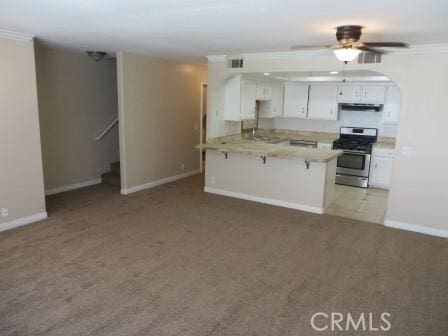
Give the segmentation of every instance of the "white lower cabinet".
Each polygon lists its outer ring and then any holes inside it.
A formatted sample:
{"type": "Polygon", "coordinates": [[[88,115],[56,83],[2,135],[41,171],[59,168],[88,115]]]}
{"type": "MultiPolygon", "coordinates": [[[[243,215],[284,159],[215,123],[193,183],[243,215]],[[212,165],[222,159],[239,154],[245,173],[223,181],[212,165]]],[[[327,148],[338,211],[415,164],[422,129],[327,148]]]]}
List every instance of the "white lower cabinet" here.
{"type": "Polygon", "coordinates": [[[393,150],[385,149],[376,149],[374,148],[370,165],[369,186],[375,188],[388,189],[390,188],[392,172],[393,168],[394,157],[393,150]]]}

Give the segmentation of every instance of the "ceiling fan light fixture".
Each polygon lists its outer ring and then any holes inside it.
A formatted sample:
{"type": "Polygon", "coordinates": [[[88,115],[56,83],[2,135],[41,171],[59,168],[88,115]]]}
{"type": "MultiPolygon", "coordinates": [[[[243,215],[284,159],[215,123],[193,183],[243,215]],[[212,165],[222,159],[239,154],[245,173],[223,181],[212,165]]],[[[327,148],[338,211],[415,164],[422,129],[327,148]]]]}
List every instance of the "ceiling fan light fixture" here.
{"type": "Polygon", "coordinates": [[[107,53],[106,52],[96,51],[86,51],[86,54],[96,62],[96,63],[100,61],[105,57],[107,53]]]}
{"type": "Polygon", "coordinates": [[[337,49],[334,49],[333,51],[335,55],[340,61],[345,62],[350,62],[354,60],[361,52],[362,51],[357,49],[351,48],[341,48],[337,49]]]}

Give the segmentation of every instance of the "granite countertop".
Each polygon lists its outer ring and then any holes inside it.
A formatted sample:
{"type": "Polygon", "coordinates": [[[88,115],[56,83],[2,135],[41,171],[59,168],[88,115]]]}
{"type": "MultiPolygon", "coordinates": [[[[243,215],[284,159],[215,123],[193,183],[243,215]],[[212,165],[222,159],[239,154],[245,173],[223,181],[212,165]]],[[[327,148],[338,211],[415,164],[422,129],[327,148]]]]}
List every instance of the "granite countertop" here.
{"type": "Polygon", "coordinates": [[[374,145],[375,148],[388,149],[394,149],[396,144],[395,139],[396,138],[390,137],[379,137],[377,141],[374,145]]]}
{"type": "Polygon", "coordinates": [[[269,144],[258,141],[243,140],[243,141],[234,140],[229,142],[222,143],[216,142],[201,144],[195,147],[199,149],[207,149],[216,150],[229,153],[239,153],[277,158],[292,159],[298,159],[311,162],[318,162],[325,163],[337,157],[342,154],[342,150],[328,150],[313,148],[299,147],[287,146],[283,144],[269,144]]]}
{"type": "Polygon", "coordinates": [[[300,131],[288,130],[276,129],[274,130],[263,130],[257,131],[257,134],[263,134],[275,136],[280,136],[287,137],[293,140],[304,140],[321,142],[326,143],[331,143],[339,138],[339,133],[316,132],[310,131],[300,131]]]}

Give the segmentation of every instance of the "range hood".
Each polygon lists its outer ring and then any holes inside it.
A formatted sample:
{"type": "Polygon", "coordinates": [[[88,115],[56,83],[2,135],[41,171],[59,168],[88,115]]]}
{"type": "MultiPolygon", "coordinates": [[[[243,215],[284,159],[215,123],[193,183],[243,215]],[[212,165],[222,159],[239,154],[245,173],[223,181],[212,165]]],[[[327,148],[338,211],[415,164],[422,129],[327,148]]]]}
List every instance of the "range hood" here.
{"type": "Polygon", "coordinates": [[[340,110],[343,111],[351,111],[372,112],[378,112],[382,111],[383,104],[373,104],[353,103],[343,103],[341,104],[340,105],[340,110]]]}

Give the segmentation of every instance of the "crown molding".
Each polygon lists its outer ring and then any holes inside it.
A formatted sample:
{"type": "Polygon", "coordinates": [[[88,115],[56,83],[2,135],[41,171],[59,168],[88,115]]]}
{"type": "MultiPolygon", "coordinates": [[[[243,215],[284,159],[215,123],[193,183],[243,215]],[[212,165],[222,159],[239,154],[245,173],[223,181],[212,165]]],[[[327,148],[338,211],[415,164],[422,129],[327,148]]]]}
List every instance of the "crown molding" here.
{"type": "MultiPolygon", "coordinates": [[[[287,51],[274,52],[244,53],[241,55],[244,60],[263,60],[286,59],[293,59],[301,57],[313,57],[311,58],[333,56],[333,52],[328,49],[317,49],[313,50],[287,51]]],[[[435,44],[413,45],[406,49],[394,49],[390,50],[390,54],[394,55],[411,54],[423,54],[444,53],[448,53],[448,43],[439,43],[435,44]]],[[[227,59],[227,55],[213,55],[207,56],[208,62],[221,62],[227,59]]]]}
{"type": "Polygon", "coordinates": [[[226,61],[227,57],[227,55],[210,55],[205,57],[207,58],[209,62],[221,62],[226,61]]]}
{"type": "Polygon", "coordinates": [[[34,35],[24,33],[16,32],[5,30],[0,30],[0,38],[11,39],[11,40],[22,41],[29,41],[33,40],[34,36],[34,35]]]}

